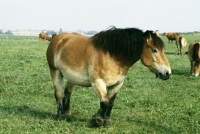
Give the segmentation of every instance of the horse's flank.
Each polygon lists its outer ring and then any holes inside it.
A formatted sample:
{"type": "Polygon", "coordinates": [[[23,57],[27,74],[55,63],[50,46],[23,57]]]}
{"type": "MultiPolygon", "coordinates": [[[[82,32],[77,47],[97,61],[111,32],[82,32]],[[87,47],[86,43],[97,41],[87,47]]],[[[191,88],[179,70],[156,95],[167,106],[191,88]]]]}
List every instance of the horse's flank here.
{"type": "MultiPolygon", "coordinates": [[[[115,58],[111,56],[108,52],[103,52],[103,50],[97,53],[97,49],[92,44],[92,38],[87,37],[85,36],[67,33],[64,33],[57,35],[53,41],[52,39],[52,44],[47,52],[48,59],[49,65],[51,68],[55,68],[59,69],[62,74],[63,75],[72,83],[76,85],[87,86],[91,86],[90,82],[91,78],[89,78],[90,75],[94,79],[103,79],[107,86],[117,83],[118,80],[121,80],[121,76],[122,74],[122,79],[126,74],[128,70],[128,69],[136,60],[131,62],[131,63],[125,61],[121,62],[116,62],[115,58]],[[95,77],[100,77],[98,78],[95,77]]],[[[138,57],[137,60],[139,59],[138,57]]]]}

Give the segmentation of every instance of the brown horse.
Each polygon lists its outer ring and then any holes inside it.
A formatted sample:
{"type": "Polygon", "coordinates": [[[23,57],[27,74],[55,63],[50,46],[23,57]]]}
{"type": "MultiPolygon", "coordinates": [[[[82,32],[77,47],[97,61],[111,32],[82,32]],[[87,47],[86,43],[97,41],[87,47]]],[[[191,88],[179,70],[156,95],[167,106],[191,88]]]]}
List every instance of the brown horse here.
{"type": "Polygon", "coordinates": [[[110,117],[116,95],[123,84],[125,78],[130,67],[141,58],[142,63],[155,73],[158,78],[165,80],[169,79],[171,72],[169,63],[164,53],[164,44],[162,40],[151,31],[142,32],[141,30],[134,28],[119,29],[113,28],[98,33],[92,37],[88,37],[83,35],[70,33],[63,33],[59,34],[53,38],[47,50],[47,58],[55,92],[55,97],[58,105],[57,114],[57,119],[61,119],[71,114],[70,107],[70,97],[75,85],[84,86],[92,86],[100,100],[100,108],[97,113],[93,117],[91,121],[93,126],[111,126],[110,117]],[[64,93],[64,97],[62,99],[62,82],[64,76],[69,81],[67,81],[64,93]]]}
{"type": "Polygon", "coordinates": [[[40,41],[44,41],[45,38],[49,36],[48,35],[47,33],[40,33],[39,35],[39,39],[40,41]]]}
{"type": "Polygon", "coordinates": [[[48,36],[44,38],[46,39],[45,40],[51,41],[52,39],[53,38],[48,36]]]}
{"type": "Polygon", "coordinates": [[[198,76],[200,72],[200,42],[194,42],[190,44],[188,48],[188,54],[191,65],[190,74],[192,74],[196,76],[198,76]]]}
{"type": "Polygon", "coordinates": [[[176,41],[176,45],[178,50],[178,55],[182,55],[182,52],[184,48],[187,44],[187,41],[185,37],[183,36],[179,36],[176,41]]]}
{"type": "Polygon", "coordinates": [[[162,36],[166,36],[168,39],[168,43],[172,42],[171,43],[173,42],[174,39],[176,41],[180,35],[179,33],[175,33],[171,32],[167,33],[164,32],[162,36]]]}

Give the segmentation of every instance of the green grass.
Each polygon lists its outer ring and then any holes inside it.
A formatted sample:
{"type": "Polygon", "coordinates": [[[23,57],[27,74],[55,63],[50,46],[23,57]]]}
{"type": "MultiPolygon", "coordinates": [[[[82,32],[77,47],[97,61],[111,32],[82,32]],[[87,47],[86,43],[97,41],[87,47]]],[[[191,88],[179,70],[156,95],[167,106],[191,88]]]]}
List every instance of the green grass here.
{"type": "MultiPolygon", "coordinates": [[[[155,78],[155,75],[149,71],[149,69],[143,66],[140,61],[133,65],[128,74],[123,86],[117,96],[112,112],[111,119],[113,126],[110,128],[101,127],[96,129],[89,127],[89,122],[93,114],[96,113],[99,107],[99,100],[91,87],[87,88],[76,86],[71,98],[72,116],[70,121],[55,121],[56,107],[56,103],[54,97],[54,92],[45,55],[48,42],[39,42],[37,37],[9,36],[0,36],[0,117],[0,133],[10,134],[21,133],[25,133],[54,134],[58,133],[83,134],[114,133],[112,134],[132,133],[139,134],[154,133],[158,134],[162,133],[173,134],[196,134],[200,133],[200,76],[196,78],[193,76],[189,75],[190,65],[187,55],[176,55],[177,50],[175,44],[168,44],[166,37],[161,37],[166,44],[165,51],[171,66],[172,72],[171,78],[165,81],[155,78]]],[[[194,40],[200,39],[200,35],[186,35],[189,44],[194,40]]],[[[183,51],[188,51],[187,48],[183,51]]]]}

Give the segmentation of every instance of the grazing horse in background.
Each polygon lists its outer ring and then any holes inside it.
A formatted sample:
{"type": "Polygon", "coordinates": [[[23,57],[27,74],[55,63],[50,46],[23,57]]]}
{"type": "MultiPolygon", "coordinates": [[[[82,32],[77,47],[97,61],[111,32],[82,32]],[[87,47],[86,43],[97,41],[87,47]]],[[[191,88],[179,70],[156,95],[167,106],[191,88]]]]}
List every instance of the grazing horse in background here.
{"type": "Polygon", "coordinates": [[[91,124],[94,127],[102,126],[110,126],[111,124],[110,117],[116,95],[122,86],[128,71],[131,66],[140,59],[144,66],[148,67],[151,71],[155,73],[158,78],[165,80],[169,79],[171,72],[170,66],[164,52],[164,44],[162,40],[151,31],[144,32],[139,29],[133,28],[119,29],[114,27],[96,34],[92,37],[88,37],[83,35],[70,33],[61,33],[54,37],[48,46],[46,54],[55,92],[55,97],[58,105],[57,110],[57,119],[64,119],[71,114],[70,105],[70,97],[75,85],[83,86],[87,87],[92,86],[100,100],[100,108],[96,114],[92,117],[91,124]],[[64,93],[64,97],[62,99],[62,82],[64,76],[67,80],[67,81],[64,93]]]}
{"type": "Polygon", "coordinates": [[[50,41],[58,34],[53,34],[52,37],[46,36],[45,39],[46,40],[50,41]]]}
{"type": "Polygon", "coordinates": [[[159,30],[157,30],[154,32],[158,37],[159,35],[159,30]]]}
{"type": "Polygon", "coordinates": [[[178,56],[179,54],[182,55],[182,52],[184,48],[187,44],[187,41],[185,37],[183,36],[179,36],[176,41],[176,45],[178,50],[178,56]]]}
{"type": "Polygon", "coordinates": [[[48,36],[44,38],[46,39],[45,40],[51,41],[52,39],[53,38],[48,36]]]}
{"type": "Polygon", "coordinates": [[[198,76],[200,72],[200,42],[193,42],[189,45],[188,50],[188,55],[191,65],[190,74],[192,74],[196,76],[198,76]]]}
{"type": "Polygon", "coordinates": [[[175,33],[171,32],[167,33],[164,32],[162,36],[166,36],[168,39],[168,43],[173,42],[174,39],[176,41],[180,35],[179,33],[175,33]]]}
{"type": "Polygon", "coordinates": [[[39,39],[40,41],[44,41],[45,38],[49,36],[48,35],[47,33],[40,33],[39,35],[39,39]]]}

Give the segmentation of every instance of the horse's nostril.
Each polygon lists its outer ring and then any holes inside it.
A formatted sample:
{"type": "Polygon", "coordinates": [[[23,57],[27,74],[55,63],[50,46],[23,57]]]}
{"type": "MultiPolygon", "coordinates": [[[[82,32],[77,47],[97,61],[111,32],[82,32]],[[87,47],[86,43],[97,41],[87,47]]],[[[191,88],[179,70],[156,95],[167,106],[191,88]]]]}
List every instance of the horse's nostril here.
{"type": "Polygon", "coordinates": [[[167,71],[166,76],[170,76],[169,71],[168,73],[167,71]]]}

